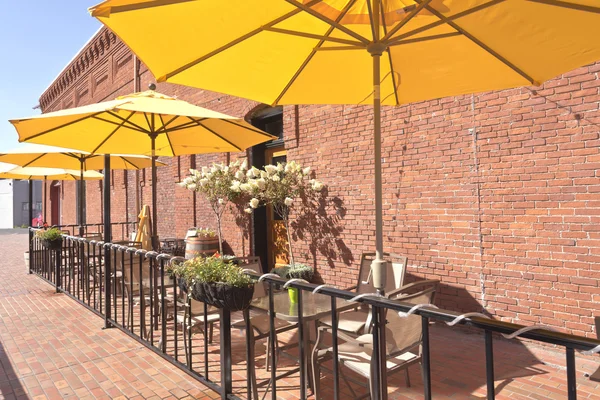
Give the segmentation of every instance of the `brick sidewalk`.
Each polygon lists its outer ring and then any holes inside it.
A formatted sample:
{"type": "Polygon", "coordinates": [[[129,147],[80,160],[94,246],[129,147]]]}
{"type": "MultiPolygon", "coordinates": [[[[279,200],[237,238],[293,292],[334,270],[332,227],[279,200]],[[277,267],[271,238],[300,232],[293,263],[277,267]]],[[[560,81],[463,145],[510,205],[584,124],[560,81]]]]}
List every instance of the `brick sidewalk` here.
{"type": "Polygon", "coordinates": [[[22,234],[10,234],[0,236],[0,399],[170,399],[214,399],[218,395],[202,385],[117,329],[102,330],[103,320],[62,294],[55,294],[53,288],[39,278],[25,273],[23,253],[27,248],[27,236],[22,234]]]}

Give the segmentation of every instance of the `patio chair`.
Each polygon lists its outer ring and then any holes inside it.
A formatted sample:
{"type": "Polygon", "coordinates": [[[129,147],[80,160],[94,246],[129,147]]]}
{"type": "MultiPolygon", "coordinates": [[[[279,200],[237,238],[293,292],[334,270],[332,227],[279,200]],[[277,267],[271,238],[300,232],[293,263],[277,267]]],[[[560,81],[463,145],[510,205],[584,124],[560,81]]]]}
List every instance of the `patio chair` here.
{"type": "MultiPolygon", "coordinates": [[[[406,384],[410,387],[410,380],[408,367],[416,363],[421,364],[422,327],[421,316],[413,315],[406,317],[400,317],[397,312],[386,310],[386,336],[387,352],[386,363],[388,375],[403,370],[405,371],[406,384]]],[[[373,394],[371,375],[373,371],[372,356],[372,334],[364,334],[357,337],[353,337],[342,332],[338,331],[338,337],[343,343],[338,346],[338,360],[340,364],[340,374],[357,400],[373,394]],[[360,396],[356,395],[343,371],[343,367],[347,368],[359,375],[367,378],[370,392],[360,396]]],[[[425,280],[412,283],[396,290],[389,298],[399,302],[415,304],[432,304],[439,280],[425,280]]],[[[330,329],[323,328],[318,331],[317,341],[312,354],[311,364],[313,371],[315,394],[315,399],[319,399],[320,373],[320,365],[332,356],[333,348],[319,348],[320,342],[324,332],[330,329]]],[[[362,384],[355,380],[351,380],[355,383],[362,384]]]]}
{"type": "MultiPolygon", "coordinates": [[[[207,314],[208,333],[204,331],[204,303],[193,299],[189,293],[186,297],[186,302],[184,308],[184,313],[175,312],[175,319],[176,323],[182,326],[183,337],[185,354],[188,365],[192,365],[192,353],[191,349],[188,349],[188,341],[194,333],[194,330],[199,330],[210,345],[213,341],[213,333],[214,323],[218,322],[220,317],[218,308],[208,306],[206,316],[207,314]]],[[[175,307],[179,304],[177,301],[175,307]]],[[[159,348],[161,343],[159,342],[159,348]]]]}
{"type": "MultiPolygon", "coordinates": [[[[151,280],[150,270],[151,266],[150,260],[143,258],[141,264],[141,276],[140,273],[140,257],[136,255],[126,252],[124,257],[118,256],[115,274],[122,274],[123,280],[124,295],[128,300],[128,310],[127,323],[133,326],[133,308],[141,304],[150,304],[150,296],[154,295],[154,303],[157,304],[157,314],[153,314],[151,309],[151,319],[153,315],[161,315],[162,295],[160,289],[160,278],[157,279],[157,284],[156,288],[151,280]],[[150,293],[153,286],[154,294],[150,293]]],[[[175,299],[168,292],[165,296],[165,306],[172,307],[175,299]]],[[[165,275],[165,288],[172,285],[171,278],[165,275]]],[[[141,336],[147,335],[146,326],[142,326],[140,321],[141,336]]],[[[161,274],[154,263],[154,274],[161,274]]],[[[153,329],[153,323],[150,328],[153,329]]]]}
{"type": "MultiPolygon", "coordinates": [[[[369,333],[364,329],[370,325],[371,316],[369,307],[358,307],[356,309],[340,313],[338,317],[338,330],[342,331],[353,336],[357,336],[364,333],[369,333]]],[[[393,254],[384,253],[384,257],[387,262],[387,278],[385,292],[390,293],[402,287],[406,273],[407,257],[393,254]]],[[[346,289],[349,290],[355,289],[357,294],[372,293],[376,291],[372,283],[371,270],[371,264],[375,257],[375,253],[362,254],[358,281],[357,285],[346,289]]],[[[331,317],[329,316],[317,321],[317,326],[331,326],[331,317]]]]}
{"type": "MultiPolygon", "coordinates": [[[[250,344],[251,354],[246,355],[250,358],[254,359],[254,352],[255,342],[266,338],[266,357],[265,370],[268,371],[270,367],[271,356],[270,349],[270,323],[268,314],[250,315],[250,324],[253,332],[249,332],[250,336],[250,344]]],[[[280,347],[276,335],[297,328],[298,325],[275,317],[275,346],[276,356],[280,351],[292,346],[280,347]]],[[[239,257],[233,260],[240,262],[240,267],[253,270],[260,276],[263,272],[259,257],[239,257]]],[[[264,284],[257,282],[255,285],[253,299],[265,297],[267,294],[264,284]]],[[[244,332],[246,327],[246,321],[244,319],[232,322],[232,327],[244,332]]],[[[258,394],[255,369],[251,371],[252,376],[253,394],[254,399],[258,399],[258,394]]],[[[294,342],[293,346],[299,345],[294,342]]]]}

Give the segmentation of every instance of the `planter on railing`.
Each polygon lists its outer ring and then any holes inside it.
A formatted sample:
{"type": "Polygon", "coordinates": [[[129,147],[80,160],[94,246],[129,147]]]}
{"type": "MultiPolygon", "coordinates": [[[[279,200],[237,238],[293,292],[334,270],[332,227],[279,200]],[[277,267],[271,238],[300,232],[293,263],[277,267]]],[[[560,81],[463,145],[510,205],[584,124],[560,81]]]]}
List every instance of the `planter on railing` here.
{"type": "Polygon", "coordinates": [[[60,250],[62,246],[62,241],[63,243],[62,237],[57,239],[52,240],[44,239],[41,240],[42,244],[46,249],[53,250],[60,250]]]}
{"type": "Polygon", "coordinates": [[[251,303],[254,290],[254,285],[246,287],[234,287],[224,283],[195,283],[192,287],[191,295],[194,300],[200,301],[218,308],[226,309],[232,311],[239,311],[247,309],[251,303]]]}

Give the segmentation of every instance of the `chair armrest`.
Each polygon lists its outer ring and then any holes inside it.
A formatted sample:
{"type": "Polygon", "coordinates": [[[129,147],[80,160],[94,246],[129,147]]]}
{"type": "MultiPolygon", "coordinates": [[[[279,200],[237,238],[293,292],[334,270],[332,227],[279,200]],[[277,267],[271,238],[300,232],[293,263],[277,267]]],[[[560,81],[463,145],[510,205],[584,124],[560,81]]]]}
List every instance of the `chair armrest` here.
{"type": "Polygon", "coordinates": [[[347,287],[342,290],[346,290],[349,291],[353,291],[357,290],[358,286],[359,285],[352,285],[354,286],[347,287]]]}
{"type": "MultiPolygon", "coordinates": [[[[399,288],[393,290],[385,294],[388,298],[392,298],[398,294],[417,286],[426,285],[437,285],[439,282],[439,280],[420,280],[422,281],[417,281],[403,286],[399,288]]],[[[395,300],[401,300],[402,297],[400,297],[395,300]]]]}

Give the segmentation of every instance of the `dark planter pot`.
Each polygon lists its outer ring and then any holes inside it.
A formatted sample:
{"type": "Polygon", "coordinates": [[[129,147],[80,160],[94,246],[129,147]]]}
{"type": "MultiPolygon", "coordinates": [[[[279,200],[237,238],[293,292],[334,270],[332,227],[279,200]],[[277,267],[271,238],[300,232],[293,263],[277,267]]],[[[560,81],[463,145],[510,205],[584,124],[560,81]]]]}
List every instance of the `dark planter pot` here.
{"type": "Polygon", "coordinates": [[[55,239],[54,240],[42,239],[42,245],[46,248],[50,250],[60,250],[62,247],[62,236],[61,238],[55,239]]]}
{"type": "Polygon", "coordinates": [[[226,309],[232,311],[239,311],[247,309],[251,303],[254,290],[254,285],[242,288],[235,287],[222,283],[195,283],[192,288],[192,299],[220,308],[226,309]]]}
{"type": "Polygon", "coordinates": [[[188,291],[188,285],[185,279],[180,277],[177,277],[177,282],[178,286],[182,292],[187,293],[188,291]]]}

